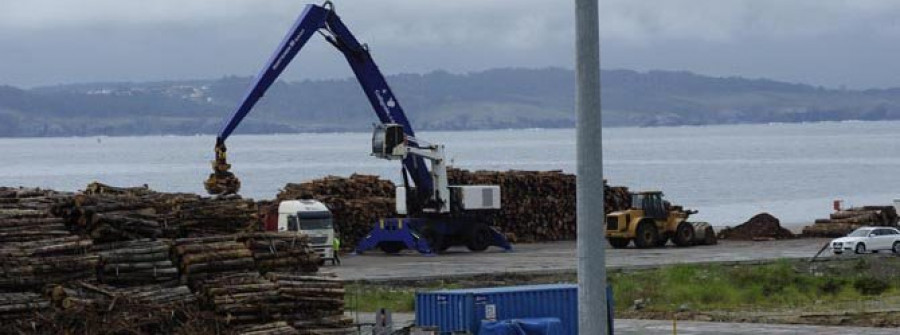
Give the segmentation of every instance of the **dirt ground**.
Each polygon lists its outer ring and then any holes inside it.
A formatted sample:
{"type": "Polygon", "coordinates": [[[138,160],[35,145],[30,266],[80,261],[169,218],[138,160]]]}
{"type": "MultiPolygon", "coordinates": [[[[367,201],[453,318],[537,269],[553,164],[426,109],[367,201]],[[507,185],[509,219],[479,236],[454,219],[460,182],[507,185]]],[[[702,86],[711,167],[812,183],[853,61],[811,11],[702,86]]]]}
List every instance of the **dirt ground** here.
{"type": "MultiPolygon", "coordinates": [[[[322,271],[335,273],[346,280],[377,281],[404,279],[435,279],[453,277],[464,277],[481,274],[498,274],[509,273],[530,274],[574,272],[576,268],[575,241],[515,245],[511,253],[494,248],[481,253],[472,253],[463,248],[451,248],[447,253],[436,256],[427,256],[411,252],[405,252],[395,255],[387,255],[377,250],[359,255],[346,255],[341,266],[325,266],[322,271]]],[[[785,258],[809,258],[816,254],[829,239],[793,239],[773,241],[720,241],[719,245],[682,248],[671,246],[653,249],[617,249],[607,248],[607,266],[611,269],[636,269],[683,263],[750,263],[785,258]]],[[[822,257],[834,257],[827,250],[822,257]]]]}

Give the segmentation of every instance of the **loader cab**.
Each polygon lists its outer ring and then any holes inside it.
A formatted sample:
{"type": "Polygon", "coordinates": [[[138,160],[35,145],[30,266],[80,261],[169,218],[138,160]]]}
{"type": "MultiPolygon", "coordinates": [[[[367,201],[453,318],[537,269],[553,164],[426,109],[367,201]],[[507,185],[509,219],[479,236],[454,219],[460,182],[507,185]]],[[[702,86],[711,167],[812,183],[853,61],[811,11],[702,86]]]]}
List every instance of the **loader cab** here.
{"type": "Polygon", "coordinates": [[[646,192],[640,192],[632,194],[632,208],[642,210],[644,211],[644,216],[653,219],[666,219],[668,215],[664,201],[662,192],[658,191],[648,191],[646,192]]]}
{"type": "Polygon", "coordinates": [[[307,235],[309,238],[310,245],[323,260],[330,260],[333,256],[333,240],[335,235],[332,214],[328,208],[320,202],[315,200],[308,199],[306,200],[294,200],[282,201],[278,206],[278,212],[277,231],[284,231],[307,235]]]}

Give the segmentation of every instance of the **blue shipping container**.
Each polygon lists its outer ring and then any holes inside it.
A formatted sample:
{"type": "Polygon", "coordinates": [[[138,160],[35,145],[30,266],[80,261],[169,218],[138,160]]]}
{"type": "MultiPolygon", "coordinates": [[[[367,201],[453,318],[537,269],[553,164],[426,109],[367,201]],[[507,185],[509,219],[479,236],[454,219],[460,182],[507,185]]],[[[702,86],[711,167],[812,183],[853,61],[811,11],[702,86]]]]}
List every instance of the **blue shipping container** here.
{"type": "Polygon", "coordinates": [[[578,301],[577,284],[553,284],[471,289],[443,290],[428,292],[420,292],[416,294],[416,326],[437,326],[443,334],[458,331],[467,331],[474,334],[478,332],[482,320],[504,320],[522,318],[556,317],[560,319],[562,334],[577,335],[577,307],[578,301]]]}

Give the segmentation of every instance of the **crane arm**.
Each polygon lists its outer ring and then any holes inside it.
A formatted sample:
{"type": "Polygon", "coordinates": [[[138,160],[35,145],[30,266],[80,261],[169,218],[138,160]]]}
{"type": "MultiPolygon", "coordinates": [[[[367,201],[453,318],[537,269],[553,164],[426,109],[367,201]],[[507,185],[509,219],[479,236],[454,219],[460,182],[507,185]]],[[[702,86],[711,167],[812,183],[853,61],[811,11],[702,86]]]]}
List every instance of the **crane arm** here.
{"type": "MultiPolygon", "coordinates": [[[[216,142],[216,158],[213,164],[214,172],[206,182],[207,191],[212,194],[236,193],[240,184],[236,177],[228,171],[231,167],[227,163],[225,141],[284,70],[314,33],[318,32],[344,55],[369,102],[381,123],[393,123],[402,125],[406,136],[414,139],[415,135],[410,123],[382,74],[372,59],[367,47],[357,40],[335,12],[329,1],[321,6],[311,4],[306,7],[261,71],[257,74],[252,85],[243,98],[240,104],[227,120],[218,134],[216,142]]],[[[416,187],[417,199],[427,199],[434,191],[433,180],[423,157],[410,156],[403,159],[403,165],[416,187]]],[[[410,146],[418,146],[412,140],[410,146]]]]}

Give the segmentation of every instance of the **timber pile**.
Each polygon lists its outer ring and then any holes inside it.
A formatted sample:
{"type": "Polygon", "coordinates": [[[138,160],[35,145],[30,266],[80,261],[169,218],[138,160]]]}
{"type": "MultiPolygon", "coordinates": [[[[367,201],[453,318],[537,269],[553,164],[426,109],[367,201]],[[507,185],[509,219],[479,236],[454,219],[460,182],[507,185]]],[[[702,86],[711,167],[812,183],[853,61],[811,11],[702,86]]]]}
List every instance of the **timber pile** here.
{"type": "Polygon", "coordinates": [[[4,323],[8,320],[11,320],[30,317],[50,307],[50,302],[39,294],[28,292],[22,293],[0,293],[0,324],[4,323]]]}
{"type": "Polygon", "coordinates": [[[73,195],[54,191],[31,188],[10,188],[0,187],[0,243],[33,241],[50,238],[62,237],[70,235],[66,228],[63,220],[52,216],[49,210],[57,203],[67,201],[73,195]]]}
{"type": "Polygon", "coordinates": [[[133,241],[117,242],[94,246],[93,250],[99,253],[100,259],[97,272],[98,280],[103,283],[119,286],[130,286],[172,282],[178,281],[180,274],[170,258],[171,240],[158,240],[142,239],[133,241]]]}
{"type": "Polygon", "coordinates": [[[276,285],[262,277],[259,273],[255,272],[233,273],[206,280],[199,284],[197,288],[197,294],[203,304],[214,311],[227,324],[260,324],[280,320],[282,308],[276,285]]]}
{"type": "Polygon", "coordinates": [[[282,318],[299,330],[301,334],[346,334],[353,333],[352,319],[344,316],[344,292],[343,281],[333,276],[311,275],[301,275],[290,273],[268,273],[265,277],[274,282],[281,299],[280,305],[286,308],[282,318]]]}
{"type": "MultiPolygon", "coordinates": [[[[52,313],[36,319],[52,325],[41,328],[55,328],[55,332],[48,333],[122,334],[142,334],[187,333],[204,323],[211,321],[200,316],[196,298],[186,286],[163,286],[155,285],[123,289],[100,284],[96,285],[84,282],[78,282],[65,285],[56,285],[46,290],[56,308],[52,313]]],[[[201,327],[208,329],[212,327],[201,327]]]]}
{"type": "MultiPolygon", "coordinates": [[[[566,240],[574,239],[576,234],[575,197],[576,175],[555,171],[472,171],[450,168],[448,174],[450,184],[459,185],[499,185],[501,189],[502,209],[495,222],[499,229],[503,232],[514,242],[532,242],[566,240]]],[[[604,180],[604,207],[606,213],[628,209],[631,203],[631,197],[627,187],[611,186],[604,180]]]]}
{"type": "Polygon", "coordinates": [[[188,238],[175,240],[175,255],[178,267],[182,276],[181,282],[189,284],[193,287],[204,281],[216,278],[228,274],[249,272],[256,273],[254,261],[252,253],[244,244],[237,242],[234,235],[223,235],[197,238],[188,238]]]}
{"type": "Polygon", "coordinates": [[[576,230],[575,221],[575,176],[557,171],[472,171],[450,168],[448,172],[449,183],[456,185],[499,185],[501,189],[502,209],[495,221],[496,226],[507,235],[511,242],[529,242],[574,239],[576,230]]]}
{"type": "Polygon", "coordinates": [[[773,216],[767,213],[761,213],[756,215],[746,222],[733,228],[730,227],[720,230],[718,235],[718,239],[742,240],[749,240],[758,241],[795,238],[795,235],[789,230],[781,226],[779,220],[773,216]]]}
{"type": "Polygon", "coordinates": [[[306,235],[302,235],[292,232],[256,232],[242,235],[238,238],[251,252],[256,264],[256,269],[262,273],[274,271],[285,271],[309,273],[314,273],[318,271],[319,255],[309,246],[309,239],[306,235]]]}
{"type": "Polygon", "coordinates": [[[331,176],[298,184],[294,183],[287,184],[277,196],[276,203],[285,200],[294,200],[306,198],[313,198],[325,204],[333,214],[334,218],[335,229],[340,235],[342,246],[351,248],[370,232],[374,224],[378,219],[396,216],[394,199],[395,187],[392,181],[380,179],[378,176],[354,174],[348,178],[331,176]]]}
{"type": "Polygon", "coordinates": [[[828,219],[817,219],[813,225],[804,227],[803,232],[803,236],[816,237],[842,237],[856,229],[865,226],[884,226],[897,227],[898,223],[898,214],[896,210],[893,206],[865,206],[833,212],[828,219]]]}
{"type": "Polygon", "coordinates": [[[257,221],[257,205],[251,200],[246,200],[234,195],[208,198],[193,194],[156,192],[146,187],[115,187],[95,182],[88,185],[83,193],[53,207],[53,213],[65,219],[69,229],[90,236],[99,242],[105,242],[164,237],[170,238],[189,237],[238,232],[254,228],[257,221]]]}
{"type": "Polygon", "coordinates": [[[134,304],[148,305],[162,308],[177,305],[185,305],[197,303],[196,297],[187,286],[159,285],[151,285],[127,288],[118,288],[100,284],[96,285],[85,282],[76,282],[64,285],[54,285],[46,291],[55,305],[64,309],[83,308],[87,307],[96,308],[106,308],[115,301],[127,301],[134,304]]]}
{"type": "Polygon", "coordinates": [[[0,291],[8,291],[38,289],[46,284],[67,282],[67,281],[94,277],[97,263],[97,256],[86,254],[92,245],[92,240],[74,236],[56,238],[25,242],[13,242],[0,245],[0,266],[3,270],[0,274],[0,291]]]}
{"type": "Polygon", "coordinates": [[[239,327],[237,329],[239,335],[299,335],[300,333],[294,328],[283,321],[277,321],[268,323],[255,325],[251,325],[239,327]]]}

